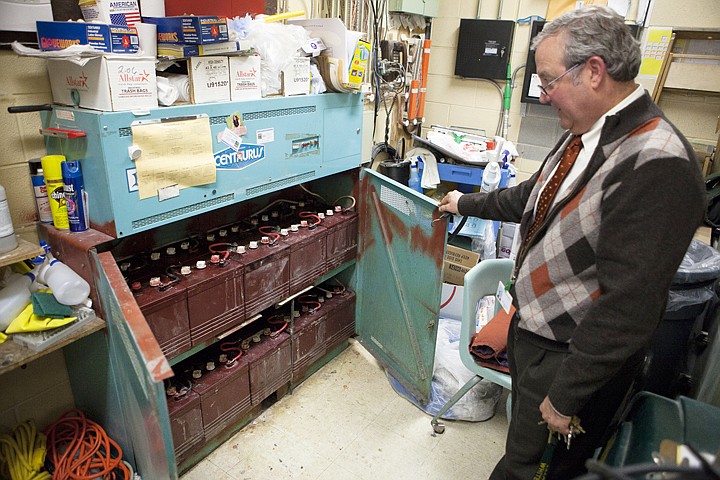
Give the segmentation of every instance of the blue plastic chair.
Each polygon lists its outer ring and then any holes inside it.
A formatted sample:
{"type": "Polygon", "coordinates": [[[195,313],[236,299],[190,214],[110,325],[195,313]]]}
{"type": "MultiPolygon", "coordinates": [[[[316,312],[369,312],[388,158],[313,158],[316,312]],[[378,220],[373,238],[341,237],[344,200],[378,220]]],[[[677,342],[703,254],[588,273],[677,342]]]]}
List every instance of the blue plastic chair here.
{"type": "MultiPolygon", "coordinates": [[[[462,363],[475,375],[450,399],[446,403],[432,419],[431,424],[435,433],[442,434],[446,428],[440,421],[441,417],[472,388],[484,378],[511,391],[511,379],[509,374],[484,367],[476,363],[468,348],[472,337],[476,332],[476,310],[479,300],[486,296],[496,294],[499,282],[505,283],[511,278],[513,265],[513,261],[506,259],[489,259],[480,262],[466,273],[464,279],[462,320],[460,330],[460,345],[459,352],[462,363]]],[[[506,407],[508,421],[511,416],[511,395],[508,395],[506,407]]],[[[500,309],[499,302],[496,302],[495,313],[500,309]]]]}

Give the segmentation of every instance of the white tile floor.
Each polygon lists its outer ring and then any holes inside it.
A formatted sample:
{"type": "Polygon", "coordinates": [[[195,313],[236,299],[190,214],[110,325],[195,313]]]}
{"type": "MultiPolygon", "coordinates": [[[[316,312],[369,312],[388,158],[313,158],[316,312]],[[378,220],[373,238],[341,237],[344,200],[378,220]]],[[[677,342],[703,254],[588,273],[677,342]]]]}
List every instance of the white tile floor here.
{"type": "Polygon", "coordinates": [[[496,416],[485,422],[446,422],[445,434],[433,436],[429,416],[394,391],[382,369],[372,356],[356,341],[351,340],[351,346],[298,387],[291,394],[284,397],[183,476],[181,480],[309,479],[324,480],[415,480],[476,479],[487,478],[503,451],[507,425],[503,396],[498,404],[496,416]]]}

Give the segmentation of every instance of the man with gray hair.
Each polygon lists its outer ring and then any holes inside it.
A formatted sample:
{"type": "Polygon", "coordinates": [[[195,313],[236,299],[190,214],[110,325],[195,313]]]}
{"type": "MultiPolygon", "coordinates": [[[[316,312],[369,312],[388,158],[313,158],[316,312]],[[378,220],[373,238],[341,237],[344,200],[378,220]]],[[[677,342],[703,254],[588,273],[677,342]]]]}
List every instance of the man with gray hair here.
{"type": "Polygon", "coordinates": [[[606,439],[606,434],[643,364],[651,338],[663,315],[671,281],[704,214],[704,190],[701,173],[689,143],[659,110],[645,90],[634,82],[641,63],[641,51],[621,16],[604,6],[590,6],[571,11],[547,24],[533,42],[542,102],[552,105],[566,131],[534,176],[514,187],[485,193],[450,192],[441,202],[440,211],[520,223],[521,242],[510,289],[516,309],[507,339],[512,382],[512,413],[505,453],[493,472],[491,479],[572,478],[585,472],[584,463],[606,439]],[[548,444],[549,431],[559,442],[549,465],[542,458],[548,444]]]}

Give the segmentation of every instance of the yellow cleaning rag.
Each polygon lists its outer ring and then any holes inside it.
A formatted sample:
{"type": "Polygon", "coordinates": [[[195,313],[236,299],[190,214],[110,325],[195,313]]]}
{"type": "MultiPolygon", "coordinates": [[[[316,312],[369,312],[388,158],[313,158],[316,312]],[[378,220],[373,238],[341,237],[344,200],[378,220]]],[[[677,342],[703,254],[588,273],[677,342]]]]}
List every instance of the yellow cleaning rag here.
{"type": "Polygon", "coordinates": [[[56,318],[42,317],[34,314],[31,303],[14,319],[5,331],[7,334],[29,332],[36,332],[48,330],[60,327],[68,324],[76,320],[76,317],[56,318]]]}

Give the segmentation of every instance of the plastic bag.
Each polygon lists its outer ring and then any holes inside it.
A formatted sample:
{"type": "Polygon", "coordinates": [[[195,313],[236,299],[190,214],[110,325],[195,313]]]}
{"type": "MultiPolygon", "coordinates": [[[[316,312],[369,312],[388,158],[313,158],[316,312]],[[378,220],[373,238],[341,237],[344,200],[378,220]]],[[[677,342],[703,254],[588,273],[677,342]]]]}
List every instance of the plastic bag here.
{"type": "Polygon", "coordinates": [[[720,252],[708,245],[693,238],[679,267],[673,278],[672,285],[688,285],[710,281],[714,280],[720,277],[720,252]]]}
{"type": "Polygon", "coordinates": [[[496,250],[496,240],[494,227],[493,222],[488,221],[485,225],[483,245],[483,249],[482,260],[494,259],[497,257],[496,250]]]}
{"type": "MultiPolygon", "coordinates": [[[[431,387],[430,398],[427,404],[423,405],[408,392],[393,377],[388,374],[391,384],[395,390],[428,414],[435,415],[456,392],[475,375],[463,365],[459,354],[460,326],[461,322],[456,320],[440,318],[436,346],[434,371],[431,387]]],[[[496,406],[502,394],[502,387],[487,380],[483,380],[471,389],[442,416],[443,419],[474,421],[485,421],[494,416],[496,406]]]]}
{"type": "Polygon", "coordinates": [[[715,290],[713,285],[706,285],[698,288],[681,288],[675,289],[671,288],[668,293],[668,301],[666,307],[666,313],[671,312],[679,312],[688,307],[699,307],[716,298],[715,290]]]}
{"type": "Polygon", "coordinates": [[[259,53],[262,59],[261,80],[261,89],[263,97],[269,95],[282,92],[282,84],[281,73],[284,68],[290,65],[292,59],[298,55],[298,51],[309,39],[309,32],[301,26],[272,22],[266,22],[262,19],[251,20],[247,17],[237,17],[229,22],[231,37],[241,39],[259,53]]]}

